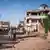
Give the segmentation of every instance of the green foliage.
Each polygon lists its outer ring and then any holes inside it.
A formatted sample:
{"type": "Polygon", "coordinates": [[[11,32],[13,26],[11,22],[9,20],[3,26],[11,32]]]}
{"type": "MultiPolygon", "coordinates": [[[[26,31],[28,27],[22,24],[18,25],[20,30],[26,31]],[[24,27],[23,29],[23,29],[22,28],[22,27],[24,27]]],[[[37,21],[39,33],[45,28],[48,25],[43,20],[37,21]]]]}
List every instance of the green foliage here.
{"type": "Polygon", "coordinates": [[[48,16],[48,27],[50,30],[50,16],[48,16]]]}
{"type": "Polygon", "coordinates": [[[48,19],[43,19],[43,20],[45,31],[46,34],[48,31],[48,19]]]}
{"type": "Polygon", "coordinates": [[[46,19],[43,19],[44,26],[45,30],[45,33],[48,33],[48,31],[50,28],[50,15],[49,17],[48,14],[46,19]]]}
{"type": "Polygon", "coordinates": [[[42,14],[42,16],[46,16],[43,20],[44,27],[45,29],[45,33],[48,33],[49,27],[50,23],[49,25],[50,21],[48,17],[48,14],[44,14],[46,13],[42,14]]]}

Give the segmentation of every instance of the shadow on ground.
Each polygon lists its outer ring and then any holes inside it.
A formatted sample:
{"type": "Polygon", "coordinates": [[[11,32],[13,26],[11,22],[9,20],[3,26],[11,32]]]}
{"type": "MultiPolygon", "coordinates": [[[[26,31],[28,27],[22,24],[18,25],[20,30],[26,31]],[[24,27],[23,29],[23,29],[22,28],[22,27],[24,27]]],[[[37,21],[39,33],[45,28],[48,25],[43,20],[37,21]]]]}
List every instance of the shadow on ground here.
{"type": "Polygon", "coordinates": [[[13,42],[6,44],[2,44],[0,45],[0,49],[12,48],[15,48],[14,45],[19,43],[20,41],[15,42],[17,41],[13,41],[13,42]]]}
{"type": "Polygon", "coordinates": [[[2,46],[4,45],[0,46],[0,49],[12,48],[13,46],[14,45],[10,46],[6,46],[8,45],[4,46],[2,46]]]}

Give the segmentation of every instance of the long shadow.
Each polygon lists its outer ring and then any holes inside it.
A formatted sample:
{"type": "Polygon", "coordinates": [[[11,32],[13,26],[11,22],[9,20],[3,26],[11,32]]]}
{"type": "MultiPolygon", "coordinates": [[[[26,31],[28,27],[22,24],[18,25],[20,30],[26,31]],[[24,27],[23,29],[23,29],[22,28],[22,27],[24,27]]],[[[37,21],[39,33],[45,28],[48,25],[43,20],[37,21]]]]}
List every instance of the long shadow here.
{"type": "Polygon", "coordinates": [[[11,48],[14,46],[0,46],[0,49],[4,49],[11,48]]]}
{"type": "MultiPolygon", "coordinates": [[[[22,40],[23,42],[25,38],[36,37],[36,36],[24,36],[22,37],[17,37],[17,39],[21,39],[20,42],[22,40]]],[[[39,36],[37,36],[37,37],[38,37],[39,36]]]]}
{"type": "Polygon", "coordinates": [[[7,43],[3,45],[4,44],[0,45],[0,49],[4,49],[11,48],[16,48],[13,46],[21,41],[16,42],[15,40],[14,42],[10,43],[7,44],[7,43]]]}
{"type": "Polygon", "coordinates": [[[29,38],[29,37],[36,37],[36,36],[23,36],[23,37],[17,37],[16,40],[12,40],[12,43],[8,43],[9,46],[6,45],[7,43],[6,44],[4,44],[4,46],[2,45],[0,46],[0,49],[6,49],[6,48],[14,48],[14,45],[20,43],[21,40],[24,41],[25,38],[29,38]],[[21,39],[20,41],[17,41],[18,39],[21,39]],[[17,42],[16,42],[17,41],[17,42]],[[10,44],[10,45],[9,44],[10,44]],[[12,45],[13,44],[13,45],[12,45]]]}
{"type": "Polygon", "coordinates": [[[16,35],[24,35],[24,33],[16,33],[16,35]]]}

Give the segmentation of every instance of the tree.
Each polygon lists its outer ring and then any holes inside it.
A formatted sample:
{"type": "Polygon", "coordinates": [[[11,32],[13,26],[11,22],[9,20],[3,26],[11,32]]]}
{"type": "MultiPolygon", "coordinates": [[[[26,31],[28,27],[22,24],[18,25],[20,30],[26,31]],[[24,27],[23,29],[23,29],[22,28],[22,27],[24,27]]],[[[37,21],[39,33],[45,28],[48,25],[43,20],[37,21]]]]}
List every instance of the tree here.
{"type": "MultiPolygon", "coordinates": [[[[44,37],[47,38],[46,36],[48,35],[49,26],[48,25],[48,20],[49,22],[48,18],[49,20],[48,15],[45,11],[43,14],[41,14],[43,18],[43,22],[45,30],[45,32],[44,37]]],[[[39,5],[45,9],[47,7],[48,9],[48,5],[44,4],[39,5]]]]}

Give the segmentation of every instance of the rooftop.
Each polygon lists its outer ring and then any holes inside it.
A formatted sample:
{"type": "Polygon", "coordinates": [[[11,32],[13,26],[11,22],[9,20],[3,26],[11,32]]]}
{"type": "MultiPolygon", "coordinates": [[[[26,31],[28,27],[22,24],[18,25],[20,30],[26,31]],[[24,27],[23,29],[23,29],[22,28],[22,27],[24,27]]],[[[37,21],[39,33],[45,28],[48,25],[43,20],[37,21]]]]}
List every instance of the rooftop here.
{"type": "Polygon", "coordinates": [[[27,12],[37,12],[46,11],[50,11],[50,8],[46,8],[48,9],[41,9],[31,10],[27,10],[27,12]]]}

